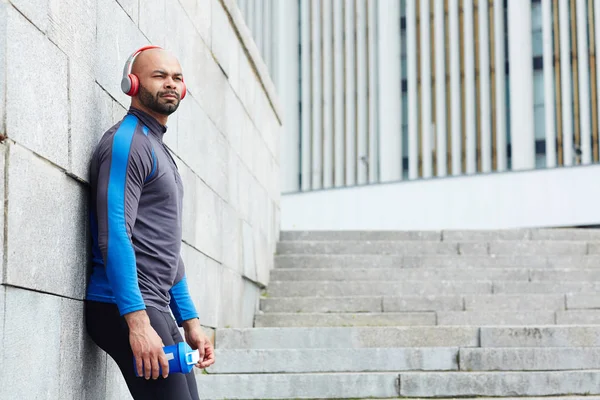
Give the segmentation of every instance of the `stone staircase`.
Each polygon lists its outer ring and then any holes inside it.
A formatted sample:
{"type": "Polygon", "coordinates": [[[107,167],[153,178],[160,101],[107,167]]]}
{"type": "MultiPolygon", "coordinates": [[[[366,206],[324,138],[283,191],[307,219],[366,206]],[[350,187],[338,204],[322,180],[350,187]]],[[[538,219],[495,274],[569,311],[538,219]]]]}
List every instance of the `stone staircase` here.
{"type": "Polygon", "coordinates": [[[219,329],[216,336],[217,362],[206,374],[197,376],[202,399],[329,399],[467,397],[587,396],[600,395],[600,230],[546,230],[423,232],[282,232],[269,287],[261,301],[254,329],[219,329]]]}

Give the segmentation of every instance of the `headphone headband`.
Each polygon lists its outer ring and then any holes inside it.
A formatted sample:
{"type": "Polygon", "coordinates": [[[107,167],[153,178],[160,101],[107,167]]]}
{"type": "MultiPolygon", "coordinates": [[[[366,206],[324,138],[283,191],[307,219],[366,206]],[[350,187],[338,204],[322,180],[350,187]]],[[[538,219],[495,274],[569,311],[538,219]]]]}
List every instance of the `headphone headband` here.
{"type": "Polygon", "coordinates": [[[140,48],[130,55],[125,64],[123,72],[123,78],[126,78],[131,72],[133,64],[134,59],[142,52],[146,50],[153,49],[161,49],[161,47],[160,46],[152,45],[148,45],[140,48]]]}

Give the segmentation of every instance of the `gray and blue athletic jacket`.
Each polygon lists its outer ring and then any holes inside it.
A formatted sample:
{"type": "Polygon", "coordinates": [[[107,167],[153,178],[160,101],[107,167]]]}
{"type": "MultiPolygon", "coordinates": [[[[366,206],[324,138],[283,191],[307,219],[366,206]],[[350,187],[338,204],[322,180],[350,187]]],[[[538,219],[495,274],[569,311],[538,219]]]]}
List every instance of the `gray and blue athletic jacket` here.
{"type": "Polygon", "coordinates": [[[162,141],[167,128],[149,115],[135,108],[131,108],[125,118],[105,133],[94,151],[90,169],[91,190],[90,209],[90,224],[93,242],[92,255],[92,274],[88,285],[86,299],[116,304],[121,315],[144,309],[148,306],[164,311],[171,309],[179,325],[186,320],[198,317],[188,289],[184,264],[180,255],[182,236],[182,211],[183,185],[175,161],[162,141]]]}

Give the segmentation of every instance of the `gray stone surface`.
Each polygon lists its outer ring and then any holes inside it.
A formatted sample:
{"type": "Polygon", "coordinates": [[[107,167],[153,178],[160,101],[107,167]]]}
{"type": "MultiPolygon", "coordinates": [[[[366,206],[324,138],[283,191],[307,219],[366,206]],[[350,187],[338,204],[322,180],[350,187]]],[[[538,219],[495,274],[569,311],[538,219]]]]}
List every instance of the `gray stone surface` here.
{"type": "MultiPolygon", "coordinates": [[[[143,5],[139,9],[139,21],[138,26],[142,33],[149,39],[150,43],[161,46],[165,46],[165,40],[167,27],[166,18],[166,10],[167,4],[166,0],[144,0],[143,5]]],[[[168,6],[171,8],[180,8],[181,4],[170,2],[168,6]]]]}
{"type": "Polygon", "coordinates": [[[243,286],[242,305],[241,314],[240,327],[252,327],[254,322],[254,317],[258,309],[259,298],[260,294],[260,289],[255,283],[250,281],[246,279],[243,279],[243,286]]]}
{"type": "Polygon", "coordinates": [[[600,295],[596,294],[567,294],[566,297],[566,309],[600,309],[600,295]]]}
{"type": "MultiPolygon", "coordinates": [[[[5,315],[5,286],[2,284],[0,284],[0,343],[2,344],[0,347],[0,361],[4,361],[4,337],[5,315]]],[[[3,369],[0,369],[0,383],[2,383],[4,378],[3,375],[3,369]]],[[[2,394],[2,389],[0,389],[0,394],[2,394]]]]}
{"type": "Polygon", "coordinates": [[[558,282],[554,281],[546,282],[522,282],[498,281],[493,283],[493,293],[508,294],[516,294],[520,293],[525,294],[543,294],[552,293],[556,294],[575,293],[592,293],[597,291],[599,287],[599,284],[595,282],[558,282]]]}
{"type": "Polygon", "coordinates": [[[134,22],[137,25],[139,21],[139,1],[133,0],[116,0],[117,2],[134,22]]]}
{"type": "Polygon", "coordinates": [[[439,373],[400,373],[400,395],[411,397],[422,396],[529,396],[588,394],[600,394],[600,371],[561,371],[559,372],[514,372],[480,373],[451,372],[439,373]]]}
{"type": "Polygon", "coordinates": [[[255,327],[314,327],[318,326],[322,327],[331,326],[427,326],[436,324],[436,316],[434,312],[394,313],[388,313],[276,313],[258,314],[255,318],[255,327]]]}
{"type": "Polygon", "coordinates": [[[48,25],[48,20],[49,2],[46,0],[42,1],[36,0],[11,0],[12,5],[30,21],[42,32],[46,32],[48,25]]]}
{"type": "Polygon", "coordinates": [[[449,311],[437,313],[437,323],[440,325],[471,325],[475,326],[498,325],[550,325],[555,323],[555,315],[554,311],[535,310],[535,312],[503,311],[494,311],[479,310],[475,311],[449,311]]]}
{"type": "Polygon", "coordinates": [[[317,296],[371,296],[375,295],[392,296],[430,295],[479,294],[492,294],[492,286],[491,282],[469,281],[405,281],[401,282],[375,281],[360,282],[352,281],[341,282],[337,281],[322,281],[316,282],[306,281],[290,282],[272,281],[268,288],[268,294],[272,297],[294,296],[299,297],[304,296],[308,297],[317,296]]]}
{"type": "Polygon", "coordinates": [[[257,281],[257,269],[255,251],[255,238],[251,227],[246,221],[242,221],[241,225],[242,233],[242,257],[243,275],[251,280],[257,281]]]}
{"type": "Polygon", "coordinates": [[[111,357],[107,357],[106,374],[106,400],[133,400],[133,399],[128,389],[125,381],[117,365],[111,357]]]}
{"type": "Polygon", "coordinates": [[[212,18],[210,23],[211,35],[211,49],[217,61],[223,69],[228,77],[232,76],[231,65],[233,61],[237,61],[237,48],[232,44],[238,41],[233,27],[230,22],[229,17],[225,9],[216,0],[211,10],[212,18]],[[236,54],[235,58],[232,60],[232,54],[236,54]]]}
{"type": "Polygon", "coordinates": [[[600,324],[600,310],[567,310],[557,312],[556,317],[556,323],[564,325],[595,325],[600,324]]]}
{"type": "Polygon", "coordinates": [[[481,347],[600,347],[600,327],[590,326],[540,326],[538,327],[485,327],[481,328],[481,347]]]}
{"type": "Polygon", "coordinates": [[[460,349],[460,369],[466,371],[546,371],[600,369],[600,348],[583,348],[530,348],[460,349]]]}
{"type": "Polygon", "coordinates": [[[463,310],[463,298],[459,295],[449,296],[427,295],[421,296],[405,296],[383,297],[383,312],[425,311],[458,311],[463,310]]]}
{"type": "Polygon", "coordinates": [[[27,290],[8,287],[6,291],[5,314],[4,351],[3,366],[10,366],[1,369],[0,398],[7,399],[33,400],[42,399],[59,399],[61,386],[60,377],[60,371],[61,351],[72,351],[72,349],[61,348],[61,297],[34,292],[27,290]],[[44,367],[36,368],[35,374],[28,377],[22,371],[30,371],[36,360],[43,361],[44,367]]]}
{"type": "Polygon", "coordinates": [[[221,265],[216,262],[192,247],[184,243],[181,252],[186,268],[186,272],[190,293],[200,317],[200,321],[204,326],[217,327],[220,310],[220,293],[223,274],[221,265]]]}
{"type": "Polygon", "coordinates": [[[337,374],[265,374],[259,375],[253,374],[241,375],[196,375],[196,380],[201,399],[289,399],[342,398],[373,397],[396,397],[398,393],[396,388],[397,374],[393,373],[364,374],[352,373],[341,373],[337,374]]]}
{"type": "Polygon", "coordinates": [[[600,256],[596,255],[574,255],[572,256],[554,256],[548,257],[548,266],[554,268],[596,268],[600,267],[600,256]]]}
{"type": "MultiPolygon", "coordinates": [[[[262,298],[260,302],[262,312],[285,312],[289,313],[300,312],[315,312],[319,313],[332,312],[382,312],[382,297],[371,297],[361,296],[359,297],[293,297],[271,298],[262,298]]],[[[393,310],[395,311],[412,311],[414,310],[393,310]]]]}
{"type": "Polygon", "coordinates": [[[557,281],[561,282],[568,281],[600,281],[600,268],[586,269],[578,269],[571,268],[567,269],[549,269],[539,270],[537,269],[531,270],[531,281],[557,281]]]}
{"type": "Polygon", "coordinates": [[[387,241],[394,240],[412,240],[435,241],[441,240],[441,233],[437,231],[283,231],[280,236],[280,240],[285,241],[301,241],[306,240],[311,241],[326,240],[324,241],[341,240],[349,240],[353,241],[360,240],[383,240],[387,241]]]}
{"type": "Polygon", "coordinates": [[[563,310],[565,309],[565,299],[564,295],[552,295],[538,294],[528,295],[524,294],[518,295],[504,295],[496,294],[494,295],[485,295],[465,296],[465,310],[470,311],[481,311],[485,310],[490,311],[506,311],[563,310]]]}
{"type": "Polygon", "coordinates": [[[496,241],[489,244],[490,254],[503,255],[543,255],[547,256],[552,255],[583,255],[587,254],[588,246],[586,242],[558,241],[503,241],[496,241]]]}
{"type": "Polygon", "coordinates": [[[275,266],[278,268],[388,268],[395,267],[400,268],[405,266],[404,257],[400,255],[333,255],[313,255],[309,254],[299,255],[285,254],[287,255],[275,255],[275,266]]]}
{"type": "MultiPolygon", "coordinates": [[[[484,242],[470,242],[464,243],[460,242],[462,243],[458,243],[458,253],[462,255],[473,256],[486,256],[490,254],[489,249],[489,244],[484,242]]],[[[447,242],[450,243],[452,242],[447,242]]]]}
{"type": "MultiPolygon", "coordinates": [[[[529,270],[521,268],[415,268],[410,269],[394,268],[347,268],[325,268],[321,269],[309,268],[294,268],[276,269],[271,272],[271,279],[275,281],[367,281],[387,280],[392,281],[417,280],[459,280],[463,281],[480,280],[529,281],[529,270]]],[[[597,274],[600,281],[600,268],[597,274]]]]}
{"type": "Polygon", "coordinates": [[[67,57],[53,43],[14,9],[9,8],[7,14],[7,35],[6,106],[6,127],[8,136],[20,144],[39,154],[66,169],[68,165],[68,78],[67,57]],[[35,79],[21,79],[24,74],[37,77],[35,79]],[[48,132],[52,132],[52,140],[48,140],[48,132]]]}
{"type": "Polygon", "coordinates": [[[223,204],[222,211],[222,263],[236,271],[240,274],[244,273],[244,264],[245,259],[242,258],[243,252],[242,243],[242,222],[237,213],[229,204],[223,204]]]}
{"type": "Polygon", "coordinates": [[[600,229],[563,229],[559,228],[557,229],[537,229],[531,230],[531,239],[534,240],[596,240],[600,239],[600,229]]]}
{"type": "Polygon", "coordinates": [[[205,43],[209,46],[211,45],[211,23],[212,7],[218,3],[208,0],[180,0],[180,2],[195,27],[200,34],[205,43]]]}
{"type": "Polygon", "coordinates": [[[387,254],[410,255],[424,254],[437,255],[458,255],[457,244],[451,243],[402,241],[354,241],[348,240],[346,241],[296,241],[282,242],[278,243],[277,250],[277,254],[330,254],[334,253],[341,254],[387,254]]]}
{"type": "Polygon", "coordinates": [[[600,243],[596,243],[592,242],[588,244],[588,254],[595,255],[599,255],[600,253],[600,243]]]}
{"type": "Polygon", "coordinates": [[[408,267],[455,267],[459,268],[466,267],[520,267],[524,266],[529,267],[544,267],[548,265],[548,259],[544,256],[512,256],[504,255],[500,256],[496,255],[484,256],[463,255],[457,256],[435,256],[421,255],[419,256],[408,256],[404,257],[404,265],[408,267]]]}
{"type": "Polygon", "coordinates": [[[481,241],[504,240],[525,240],[529,239],[531,235],[530,230],[524,229],[520,230],[467,230],[445,231],[442,232],[442,237],[444,241],[481,241]]]}
{"type": "Polygon", "coordinates": [[[221,269],[222,276],[220,289],[219,290],[220,297],[219,308],[219,317],[217,327],[235,327],[242,326],[241,321],[243,294],[244,289],[242,276],[228,268],[217,265],[216,267],[221,269]]]}
{"type": "Polygon", "coordinates": [[[208,369],[208,373],[296,373],[319,372],[371,372],[394,371],[423,370],[436,370],[441,371],[458,369],[457,358],[458,348],[371,348],[369,349],[261,349],[253,350],[217,349],[215,358],[220,361],[208,369]]]}
{"type": "Polygon", "coordinates": [[[263,328],[241,329],[218,329],[216,336],[216,347],[223,349],[267,349],[340,348],[382,348],[405,347],[479,347],[479,328],[473,327],[336,327],[322,328],[263,328]]]}
{"type": "Polygon", "coordinates": [[[83,299],[85,288],[86,268],[88,261],[87,223],[88,219],[85,204],[86,195],[85,188],[45,161],[40,159],[27,150],[17,145],[11,145],[8,178],[8,190],[10,194],[7,216],[8,249],[6,269],[6,282],[10,284],[62,295],[77,299],[83,299]],[[36,196],[31,196],[32,188],[35,188],[36,196]]]}

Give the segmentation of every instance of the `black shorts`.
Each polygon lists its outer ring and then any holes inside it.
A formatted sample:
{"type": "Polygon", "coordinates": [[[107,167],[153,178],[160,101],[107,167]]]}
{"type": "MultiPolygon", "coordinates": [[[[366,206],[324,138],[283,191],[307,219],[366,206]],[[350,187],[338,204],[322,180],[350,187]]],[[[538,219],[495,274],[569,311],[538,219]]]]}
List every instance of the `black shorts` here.
{"type": "MultiPolygon", "coordinates": [[[[124,317],[120,316],[117,306],[113,304],[90,301],[86,301],[85,308],[86,327],[89,335],[96,344],[113,358],[118,365],[124,377],[130,392],[135,400],[199,400],[196,382],[193,371],[187,374],[177,373],[170,374],[166,379],[161,377],[156,380],[135,376],[133,356],[129,340],[129,329],[124,317]]],[[[146,311],[149,317],[152,326],[161,338],[165,346],[184,341],[174,320],[170,313],[161,311],[149,306],[146,311]]]]}

